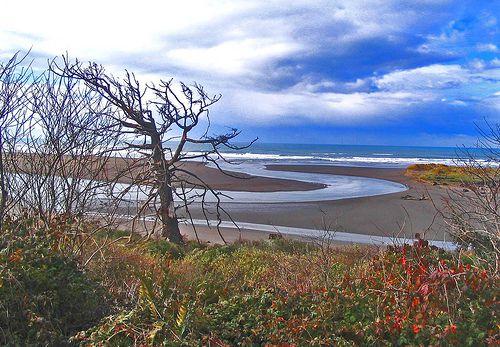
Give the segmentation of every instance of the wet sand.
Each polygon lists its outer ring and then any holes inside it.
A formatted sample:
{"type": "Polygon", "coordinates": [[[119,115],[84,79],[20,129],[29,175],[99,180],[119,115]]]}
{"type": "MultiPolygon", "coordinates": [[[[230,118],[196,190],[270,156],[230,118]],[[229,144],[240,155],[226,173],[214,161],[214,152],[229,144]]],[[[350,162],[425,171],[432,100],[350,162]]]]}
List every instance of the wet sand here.
{"type": "Polygon", "coordinates": [[[185,162],[181,167],[188,170],[204,180],[210,186],[219,190],[235,191],[258,192],[298,191],[307,191],[324,188],[323,184],[273,178],[254,176],[242,173],[229,172],[226,174],[215,168],[209,167],[202,163],[190,162],[185,162]]]}
{"type": "MultiPolygon", "coordinates": [[[[355,198],[332,201],[284,203],[268,203],[254,204],[232,203],[224,206],[235,220],[243,222],[317,229],[328,229],[346,232],[372,235],[406,237],[412,240],[415,233],[421,233],[428,239],[444,241],[451,240],[446,233],[445,225],[435,206],[442,209],[442,200],[446,195],[446,188],[417,182],[405,176],[403,169],[392,169],[345,167],[322,165],[269,165],[266,169],[278,171],[291,171],[326,174],[357,176],[389,180],[407,185],[410,189],[404,192],[368,197],[355,198]],[[428,198],[425,200],[418,200],[423,196],[428,198]]],[[[194,217],[199,219],[202,215],[195,210],[194,217]]],[[[236,231],[228,230],[224,231],[229,235],[236,231]]],[[[263,234],[261,238],[267,238],[267,234],[263,234]]],[[[256,184],[255,189],[260,188],[256,184]]],[[[256,236],[252,234],[252,239],[256,236]]]]}
{"type": "MultiPolygon", "coordinates": [[[[324,188],[323,184],[273,178],[252,176],[244,173],[228,172],[209,167],[202,162],[186,161],[177,165],[180,169],[190,172],[191,176],[181,173],[179,175],[180,179],[192,186],[199,185],[203,182],[216,190],[258,192],[297,191],[306,191],[324,188]]],[[[146,160],[129,158],[111,157],[105,163],[96,156],[88,156],[76,161],[74,169],[67,172],[74,174],[80,178],[97,180],[112,181],[128,184],[136,182],[143,172],[147,170],[149,164],[146,160]]],[[[50,166],[55,161],[55,157],[46,156],[42,157],[34,155],[18,155],[16,159],[20,168],[26,173],[50,172],[50,166]]],[[[67,161],[70,168],[71,162],[68,156],[62,159],[67,161]]],[[[50,173],[57,175],[56,171],[50,173]]],[[[146,181],[141,181],[143,185],[146,181]]]]}
{"type": "MultiPolygon", "coordinates": [[[[285,180],[272,178],[253,176],[244,173],[228,172],[222,172],[215,168],[209,167],[200,162],[184,162],[179,165],[179,168],[190,172],[196,176],[187,178],[192,185],[200,184],[200,181],[192,177],[197,177],[211,187],[218,190],[236,191],[257,192],[297,191],[306,191],[324,188],[323,184],[310,183],[293,180],[285,180]]],[[[107,175],[112,177],[121,171],[126,169],[127,165],[131,165],[132,160],[127,160],[120,158],[113,158],[107,168],[107,175]]],[[[119,175],[119,182],[126,183],[131,183],[133,179],[125,175],[119,175]]],[[[139,171],[142,165],[137,165],[139,171]]]]}

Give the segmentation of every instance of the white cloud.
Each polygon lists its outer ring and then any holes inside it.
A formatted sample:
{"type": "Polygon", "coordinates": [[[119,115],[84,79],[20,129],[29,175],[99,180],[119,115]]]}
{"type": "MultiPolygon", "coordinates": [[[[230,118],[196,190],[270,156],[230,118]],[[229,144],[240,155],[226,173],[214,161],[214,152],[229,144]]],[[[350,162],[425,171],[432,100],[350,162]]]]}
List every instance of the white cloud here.
{"type": "Polygon", "coordinates": [[[468,81],[469,77],[467,72],[459,65],[449,65],[435,64],[428,66],[414,69],[397,71],[387,74],[375,80],[375,85],[379,88],[385,90],[402,90],[425,89],[438,89],[455,87],[468,81]]]}
{"type": "MultiPolygon", "coordinates": [[[[500,69],[490,69],[495,65],[500,66],[497,59],[487,63],[476,61],[474,66],[435,64],[418,68],[398,71],[375,77],[355,78],[349,82],[339,82],[331,75],[310,76],[298,66],[291,68],[276,66],[284,59],[311,56],[326,51],[331,55],[349,53],[353,46],[362,42],[375,42],[379,39],[399,43],[400,38],[435,21],[433,7],[426,11],[422,4],[436,6],[449,1],[425,0],[413,5],[402,6],[399,0],[354,0],[284,1],[248,0],[118,1],[100,1],[70,2],[62,0],[38,1],[17,0],[3,2],[0,14],[0,57],[10,51],[33,47],[33,51],[50,57],[66,52],[83,60],[92,59],[107,65],[113,72],[130,67],[143,78],[174,77],[189,81],[196,80],[206,85],[208,90],[225,94],[218,108],[233,121],[243,120],[264,123],[269,121],[294,122],[306,117],[311,120],[334,123],[353,123],[381,118],[392,119],[411,107],[441,100],[458,105],[462,98],[439,91],[465,85],[478,79],[499,78],[500,69]],[[288,76],[296,84],[291,87],[270,85],[269,80],[288,76]]],[[[420,49],[431,52],[462,39],[463,33],[451,29],[446,35],[423,35],[428,40],[420,49]]],[[[487,44],[484,48],[493,49],[494,44],[487,44]]]]}
{"type": "Polygon", "coordinates": [[[298,53],[306,48],[292,41],[254,38],[247,39],[227,41],[208,48],[195,47],[187,48],[179,48],[170,50],[165,54],[165,58],[169,60],[173,66],[205,72],[209,71],[213,74],[231,75],[233,76],[258,74],[263,72],[261,67],[270,61],[288,56],[290,54],[298,53]]]}
{"type": "MultiPolygon", "coordinates": [[[[23,33],[36,34],[39,38],[30,42],[34,50],[51,55],[57,55],[66,51],[83,58],[104,59],[114,53],[148,52],[160,48],[164,36],[184,33],[217,20],[217,19],[248,8],[243,4],[234,5],[229,1],[200,1],[192,0],[173,2],[166,2],[145,0],[140,2],[124,1],[106,1],[90,0],[78,3],[61,0],[41,1],[31,1],[21,0],[2,4],[0,15],[0,32],[23,33]]],[[[14,36],[3,43],[3,49],[21,44],[14,36]]]]}
{"type": "Polygon", "coordinates": [[[336,124],[355,124],[383,120],[398,119],[416,108],[439,103],[453,107],[472,107],[476,103],[491,109],[498,109],[498,92],[486,93],[488,89],[499,88],[500,69],[485,63],[480,70],[470,66],[435,64],[419,68],[396,71],[384,75],[346,83],[341,86],[333,81],[323,80],[315,83],[306,79],[287,89],[280,91],[262,91],[243,89],[230,90],[224,103],[229,114],[240,114],[245,120],[263,124],[271,122],[293,123],[305,118],[312,121],[336,124]],[[346,90],[347,86],[364,87],[371,84],[377,89],[369,91],[360,91],[346,90]],[[344,92],[330,92],[336,89],[344,89],[344,92]]]}
{"type": "Polygon", "coordinates": [[[488,52],[495,52],[499,51],[498,47],[494,44],[490,43],[481,43],[483,44],[479,44],[476,46],[479,51],[488,52]]]}
{"type": "Polygon", "coordinates": [[[461,41],[465,36],[464,32],[452,28],[456,22],[452,21],[447,24],[448,30],[437,35],[431,34],[426,36],[426,42],[422,44],[417,48],[417,52],[424,53],[424,54],[435,53],[446,54],[450,56],[456,55],[456,49],[457,43],[461,41]]]}
{"type": "Polygon", "coordinates": [[[434,97],[427,93],[396,92],[348,93],[316,93],[306,89],[301,90],[296,86],[288,90],[277,92],[269,92],[242,90],[233,90],[227,95],[224,104],[224,112],[229,115],[235,113],[239,114],[247,120],[260,124],[265,124],[269,122],[292,123],[307,119],[311,121],[335,124],[353,124],[362,122],[396,118],[400,116],[400,112],[415,104],[433,101],[434,97]]]}
{"type": "MultiPolygon", "coordinates": [[[[119,55],[123,64],[127,56],[135,57],[136,68],[141,68],[140,62],[154,63],[165,70],[176,68],[212,73],[216,64],[222,75],[229,75],[255,73],[265,65],[287,56],[312,53],[322,45],[336,44],[335,50],[345,51],[351,43],[377,37],[394,38],[410,29],[418,20],[417,9],[410,7],[401,8],[397,1],[375,0],[364,1],[360,0],[339,1],[323,0],[313,2],[304,0],[297,1],[233,0],[140,1],[106,1],[90,0],[83,2],[19,0],[4,2],[0,14],[0,37],[3,50],[13,50],[32,47],[34,51],[49,56],[59,55],[67,51],[72,55],[84,59],[90,59],[111,65],[119,55]]],[[[152,68],[143,63],[142,68],[146,69],[152,68]]]]}
{"type": "Polygon", "coordinates": [[[379,88],[383,90],[434,90],[447,89],[456,90],[462,87],[472,87],[480,83],[498,84],[500,80],[500,69],[496,66],[495,61],[487,62],[477,59],[470,62],[467,66],[463,66],[456,64],[447,65],[441,64],[435,64],[419,68],[395,71],[374,79],[374,84],[379,88]]]}
{"type": "MultiPolygon", "coordinates": [[[[483,99],[481,103],[488,108],[496,110],[498,113],[500,110],[500,91],[496,92],[484,99],[483,99]]],[[[497,120],[499,117],[497,112],[497,114],[497,120]]]]}

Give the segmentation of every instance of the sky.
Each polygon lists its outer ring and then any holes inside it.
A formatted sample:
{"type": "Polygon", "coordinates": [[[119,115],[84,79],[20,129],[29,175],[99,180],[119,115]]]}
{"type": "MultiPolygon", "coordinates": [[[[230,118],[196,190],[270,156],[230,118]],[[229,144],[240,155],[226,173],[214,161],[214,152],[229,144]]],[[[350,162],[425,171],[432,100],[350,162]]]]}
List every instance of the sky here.
{"type": "Polygon", "coordinates": [[[15,52],[31,49],[31,55],[38,63],[67,52],[71,57],[98,62],[117,74],[126,68],[147,80],[156,81],[173,77],[187,83],[198,82],[213,94],[220,93],[224,96],[211,113],[215,132],[230,126],[242,129],[241,141],[259,137],[261,142],[401,145],[439,146],[472,145],[477,137],[475,126],[484,122],[497,123],[500,119],[500,1],[488,0],[464,1],[429,0],[401,1],[382,0],[274,1],[233,0],[229,1],[94,1],[31,1],[17,0],[2,3],[0,14],[0,59],[5,60],[15,52]]]}

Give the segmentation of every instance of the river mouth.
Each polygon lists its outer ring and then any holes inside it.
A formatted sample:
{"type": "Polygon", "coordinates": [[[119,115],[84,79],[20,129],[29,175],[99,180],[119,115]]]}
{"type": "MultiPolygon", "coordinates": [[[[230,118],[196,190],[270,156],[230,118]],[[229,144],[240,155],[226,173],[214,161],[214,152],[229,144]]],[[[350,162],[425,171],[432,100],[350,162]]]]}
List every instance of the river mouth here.
{"type": "MultiPolygon", "coordinates": [[[[340,175],[325,173],[314,173],[294,171],[279,171],[266,169],[267,162],[252,163],[244,162],[236,165],[223,165],[221,169],[237,173],[244,173],[256,177],[276,178],[282,180],[297,181],[316,184],[321,188],[309,190],[257,191],[222,190],[206,191],[202,189],[187,189],[185,193],[188,200],[194,202],[215,203],[217,202],[227,204],[234,203],[243,204],[292,203],[328,201],[376,196],[401,192],[409,188],[405,185],[400,183],[378,178],[340,175]]],[[[98,181],[92,182],[85,179],[79,179],[75,184],[81,188],[95,186],[95,191],[87,194],[100,202],[101,206],[114,197],[119,196],[122,201],[134,202],[139,203],[147,200],[152,187],[141,185],[131,185],[127,183],[109,183],[98,181]]],[[[64,189],[66,183],[62,178],[55,189],[64,189]]],[[[178,197],[184,195],[179,191],[178,197]]],[[[20,179],[27,175],[19,175],[20,179]]],[[[182,201],[179,197],[175,200],[182,201]]]]}
{"type": "Polygon", "coordinates": [[[269,170],[265,168],[268,163],[261,161],[257,163],[253,162],[244,162],[237,165],[227,165],[222,168],[235,172],[239,172],[257,176],[299,181],[311,183],[321,184],[323,188],[305,191],[250,192],[238,191],[222,191],[227,196],[222,197],[222,202],[245,203],[289,203],[323,201],[337,200],[355,198],[375,196],[402,192],[408,189],[406,185],[396,182],[381,179],[364,177],[301,172],[269,170]]]}
{"type": "MultiPolygon", "coordinates": [[[[228,171],[244,173],[254,176],[266,177],[320,184],[322,188],[312,190],[300,191],[249,192],[233,190],[229,191],[220,190],[220,195],[204,194],[204,203],[213,203],[218,202],[226,204],[235,203],[241,204],[292,203],[328,201],[376,196],[402,192],[408,189],[406,185],[396,182],[375,178],[314,173],[283,171],[274,171],[266,169],[266,163],[250,163],[244,162],[237,165],[223,165],[223,169],[228,171]]],[[[123,198],[130,200],[147,200],[147,187],[131,187],[126,184],[116,184],[114,188],[116,192],[127,189],[128,193],[123,198]]],[[[197,197],[203,195],[203,190],[193,189],[186,193],[187,198],[193,201],[201,200],[197,197]]]]}
{"type": "MultiPolygon", "coordinates": [[[[265,162],[253,163],[244,162],[237,165],[225,165],[221,167],[225,170],[240,173],[244,173],[255,176],[274,178],[320,184],[323,188],[303,191],[293,191],[253,192],[232,190],[231,191],[219,190],[220,194],[216,196],[212,194],[203,194],[203,190],[193,189],[186,193],[187,198],[192,201],[202,200],[197,197],[203,195],[205,204],[218,202],[226,204],[236,203],[241,204],[295,203],[307,202],[330,201],[376,196],[402,192],[408,189],[406,185],[396,182],[375,178],[314,173],[267,170],[265,162]]],[[[147,200],[147,187],[131,187],[126,184],[115,184],[114,188],[116,193],[126,189],[128,193],[123,198],[127,200],[147,200]]]]}
{"type": "MultiPolygon", "coordinates": [[[[250,204],[277,203],[293,203],[323,201],[330,201],[375,196],[402,192],[408,189],[405,185],[398,183],[380,179],[351,176],[347,176],[324,174],[306,174],[310,182],[321,183],[326,186],[320,189],[305,191],[252,192],[242,191],[220,191],[221,195],[217,196],[221,203],[246,203],[250,204]]],[[[127,199],[132,199],[145,200],[148,196],[142,192],[148,190],[143,187],[139,189],[130,189],[129,185],[116,184],[114,188],[118,191],[128,188],[129,190],[127,199]]],[[[196,196],[202,194],[202,190],[194,189],[186,194],[188,198],[192,198],[196,201],[196,196]]],[[[210,195],[205,195],[204,201],[207,203],[217,202],[217,197],[210,195]]],[[[296,180],[303,178],[301,174],[297,173],[296,180]]]]}

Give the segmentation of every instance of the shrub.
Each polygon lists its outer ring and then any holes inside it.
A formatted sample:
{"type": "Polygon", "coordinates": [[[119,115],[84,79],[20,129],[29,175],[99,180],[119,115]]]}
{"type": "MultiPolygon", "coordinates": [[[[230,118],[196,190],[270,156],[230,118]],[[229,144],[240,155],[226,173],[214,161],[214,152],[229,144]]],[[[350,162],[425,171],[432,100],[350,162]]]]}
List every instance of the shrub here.
{"type": "Polygon", "coordinates": [[[450,166],[442,164],[412,164],[407,167],[406,171],[406,175],[425,182],[444,184],[468,184],[480,182],[477,178],[476,173],[459,166],[450,166]]]}
{"type": "Polygon", "coordinates": [[[481,345],[500,343],[498,321],[498,274],[490,272],[475,251],[448,252],[431,247],[403,245],[376,252],[372,248],[326,245],[315,246],[282,240],[225,246],[208,247],[191,244],[182,247],[160,240],[113,243],[89,262],[85,272],[80,271],[76,260],[61,253],[61,239],[66,223],[44,227],[35,220],[26,219],[19,222],[8,221],[0,238],[0,343],[22,344],[145,345],[279,345],[284,343],[295,345],[481,345]]]}
{"type": "Polygon", "coordinates": [[[185,257],[165,264],[161,278],[146,277],[142,279],[140,298],[135,306],[107,318],[81,336],[80,341],[90,344],[102,343],[188,345],[204,344],[223,345],[277,345],[285,343],[299,345],[423,345],[454,344],[477,345],[499,343],[498,318],[498,278],[485,271],[473,252],[457,254],[424,247],[410,246],[394,247],[365,259],[366,254],[355,248],[331,248],[330,259],[326,260],[324,252],[312,248],[307,251],[261,243],[198,249],[188,252],[185,257]]]}
{"type": "Polygon", "coordinates": [[[54,236],[34,220],[6,221],[0,240],[0,344],[27,345],[68,344],[68,338],[80,330],[88,329],[107,313],[105,293],[99,285],[93,282],[79,269],[75,260],[62,255],[56,251],[54,236]]]}

